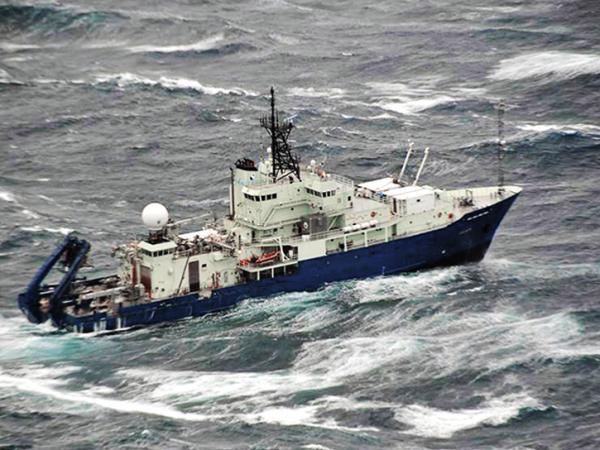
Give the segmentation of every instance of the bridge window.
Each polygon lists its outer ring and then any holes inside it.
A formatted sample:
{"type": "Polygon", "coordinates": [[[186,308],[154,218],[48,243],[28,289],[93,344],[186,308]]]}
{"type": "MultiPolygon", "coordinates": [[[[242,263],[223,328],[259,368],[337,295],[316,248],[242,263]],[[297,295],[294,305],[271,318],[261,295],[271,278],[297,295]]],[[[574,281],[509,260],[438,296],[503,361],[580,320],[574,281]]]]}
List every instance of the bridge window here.
{"type": "Polygon", "coordinates": [[[335,190],[320,192],[322,191],[317,191],[313,189],[309,188],[305,188],[306,192],[314,196],[321,197],[329,197],[334,196],[336,191],[335,190]]]}
{"type": "Polygon", "coordinates": [[[253,195],[245,193],[244,192],[244,197],[247,199],[254,201],[265,201],[274,199],[278,198],[276,193],[261,195],[253,195]]]}

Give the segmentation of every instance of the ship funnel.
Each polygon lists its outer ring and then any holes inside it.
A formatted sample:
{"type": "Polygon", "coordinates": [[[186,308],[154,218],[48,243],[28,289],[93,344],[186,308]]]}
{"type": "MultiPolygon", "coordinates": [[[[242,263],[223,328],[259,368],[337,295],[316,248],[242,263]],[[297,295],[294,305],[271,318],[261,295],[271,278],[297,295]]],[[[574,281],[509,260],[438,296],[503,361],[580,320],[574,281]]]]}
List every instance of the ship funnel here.
{"type": "Polygon", "coordinates": [[[142,212],[142,220],[146,227],[150,230],[159,230],[163,228],[167,223],[169,219],[168,211],[166,207],[159,203],[151,203],[146,205],[142,212]]]}

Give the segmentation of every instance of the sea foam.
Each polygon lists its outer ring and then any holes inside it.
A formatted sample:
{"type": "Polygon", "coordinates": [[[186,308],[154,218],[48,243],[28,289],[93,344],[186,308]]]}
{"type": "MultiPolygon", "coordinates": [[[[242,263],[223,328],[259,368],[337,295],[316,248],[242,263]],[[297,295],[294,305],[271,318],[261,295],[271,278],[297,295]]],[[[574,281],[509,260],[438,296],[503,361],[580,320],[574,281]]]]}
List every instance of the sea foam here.
{"type": "Polygon", "coordinates": [[[337,98],[341,97],[347,92],[344,90],[339,88],[317,89],[310,87],[306,88],[296,87],[288,90],[288,95],[293,96],[314,98],[318,97],[337,98]]]}
{"type": "Polygon", "coordinates": [[[600,126],[588,124],[524,124],[516,126],[518,129],[536,134],[543,134],[553,132],[564,134],[574,134],[578,133],[594,135],[600,135],[600,126]]]}
{"type": "Polygon", "coordinates": [[[493,72],[488,76],[492,79],[497,80],[519,80],[529,78],[547,79],[549,81],[564,80],[588,74],[600,74],[600,55],[581,53],[576,53],[557,51],[548,51],[546,52],[537,52],[524,54],[503,60],[499,63],[493,72]]]}
{"type": "Polygon", "coordinates": [[[541,404],[535,399],[525,394],[511,394],[503,397],[493,398],[482,403],[479,407],[462,409],[446,410],[415,404],[399,408],[395,416],[397,420],[413,427],[407,433],[425,437],[448,438],[457,432],[486,425],[496,426],[503,424],[516,417],[523,408],[542,408],[541,404]]]}
{"type": "Polygon", "coordinates": [[[216,44],[224,39],[222,33],[199,41],[194,43],[188,44],[172,45],[166,46],[144,45],[132,46],[128,48],[129,51],[135,53],[169,53],[192,52],[199,52],[209,50],[215,48],[215,44],[216,44]]]}
{"type": "Polygon", "coordinates": [[[398,101],[381,101],[374,104],[383,109],[399,113],[405,115],[415,115],[426,110],[433,108],[440,105],[456,102],[459,99],[445,95],[439,95],[428,98],[400,100],[398,101]]]}
{"type": "Polygon", "coordinates": [[[16,203],[16,199],[13,193],[12,193],[8,191],[0,191],[0,200],[11,203],[16,203]]]}
{"type": "Polygon", "coordinates": [[[19,391],[42,395],[57,400],[82,405],[88,405],[125,413],[144,414],[160,416],[179,420],[192,421],[203,421],[208,420],[209,416],[203,414],[182,412],[169,406],[155,403],[146,403],[135,401],[115,399],[93,395],[89,390],[85,392],[70,391],[56,386],[59,382],[50,376],[46,377],[34,377],[12,376],[0,371],[0,387],[15,389],[19,391]]]}
{"type": "Polygon", "coordinates": [[[220,95],[218,94],[233,95],[257,96],[257,93],[236,87],[230,88],[220,88],[202,84],[198,81],[185,78],[161,76],[155,79],[142,76],[127,72],[123,73],[106,75],[100,75],[95,79],[94,84],[113,83],[122,88],[125,87],[139,85],[154,86],[158,86],[170,91],[185,90],[192,90],[209,95],[220,95]]]}

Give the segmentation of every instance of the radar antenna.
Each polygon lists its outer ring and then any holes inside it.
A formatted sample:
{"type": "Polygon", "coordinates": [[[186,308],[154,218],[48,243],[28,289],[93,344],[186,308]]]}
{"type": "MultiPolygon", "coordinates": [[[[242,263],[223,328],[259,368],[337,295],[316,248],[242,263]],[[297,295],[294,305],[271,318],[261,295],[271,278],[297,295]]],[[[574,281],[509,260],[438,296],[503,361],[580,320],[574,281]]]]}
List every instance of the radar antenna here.
{"type": "Polygon", "coordinates": [[[280,122],[278,114],[275,108],[275,96],[273,86],[270,90],[271,98],[271,110],[270,117],[265,116],[260,119],[260,124],[267,132],[271,138],[272,172],[272,177],[274,182],[287,176],[291,175],[295,175],[298,180],[301,180],[299,160],[296,154],[292,153],[288,140],[290,134],[293,128],[293,124],[287,120],[280,122]]]}
{"type": "Polygon", "coordinates": [[[498,161],[498,188],[499,192],[503,192],[504,188],[504,184],[503,161],[506,149],[506,142],[504,138],[504,117],[506,106],[504,99],[501,99],[498,105],[498,151],[497,155],[498,161]]]}

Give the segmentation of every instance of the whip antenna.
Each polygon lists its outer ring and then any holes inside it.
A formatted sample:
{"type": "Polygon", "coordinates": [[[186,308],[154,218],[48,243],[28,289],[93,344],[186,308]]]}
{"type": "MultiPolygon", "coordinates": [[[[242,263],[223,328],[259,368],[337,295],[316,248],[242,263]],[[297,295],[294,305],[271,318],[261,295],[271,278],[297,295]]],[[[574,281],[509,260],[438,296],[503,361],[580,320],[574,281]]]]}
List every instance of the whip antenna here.
{"type": "Polygon", "coordinates": [[[504,136],[504,117],[506,106],[504,99],[501,99],[498,105],[498,136],[497,145],[498,171],[498,187],[499,193],[503,191],[504,182],[503,163],[504,156],[506,148],[506,142],[504,136]]]}

